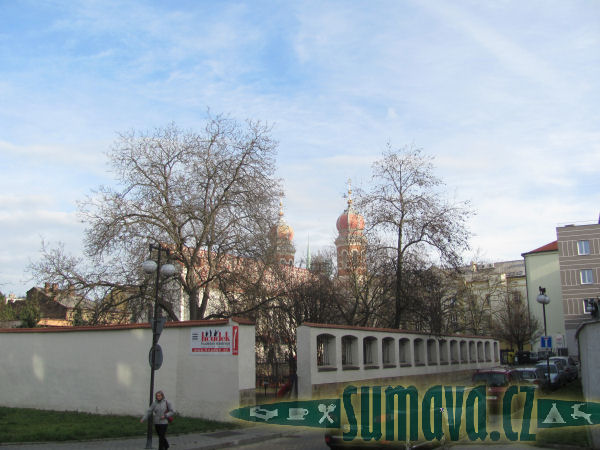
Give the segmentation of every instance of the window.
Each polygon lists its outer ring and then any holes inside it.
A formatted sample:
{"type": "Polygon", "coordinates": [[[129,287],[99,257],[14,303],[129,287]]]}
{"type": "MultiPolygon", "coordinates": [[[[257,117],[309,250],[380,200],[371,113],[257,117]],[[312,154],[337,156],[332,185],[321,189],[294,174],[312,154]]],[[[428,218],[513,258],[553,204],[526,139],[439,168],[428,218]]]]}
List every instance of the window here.
{"type": "Polygon", "coordinates": [[[363,363],[366,365],[372,365],[377,363],[377,339],[373,337],[368,337],[363,340],[363,363]]]}
{"type": "Polygon", "coordinates": [[[414,359],[415,365],[422,366],[424,366],[426,361],[425,352],[426,351],[424,342],[423,340],[419,338],[420,339],[415,339],[413,343],[414,349],[414,359]]]}
{"type": "Polygon", "coordinates": [[[395,364],[394,342],[394,338],[384,338],[382,342],[382,361],[384,365],[390,365],[395,364]]]}
{"type": "Polygon", "coordinates": [[[329,366],[335,364],[335,337],[331,335],[325,334],[317,336],[317,366],[329,366]]]}
{"type": "Polygon", "coordinates": [[[589,240],[581,240],[577,242],[578,250],[578,254],[581,255],[589,255],[590,251],[589,240]]]}
{"type": "Polygon", "coordinates": [[[348,268],[348,252],[345,250],[343,250],[342,253],[342,267],[344,268],[348,268]]]}
{"type": "Polygon", "coordinates": [[[342,366],[351,366],[355,365],[358,360],[357,342],[357,338],[353,336],[342,336],[342,366]]]}
{"type": "Polygon", "coordinates": [[[580,278],[581,284],[590,284],[594,283],[593,274],[592,269],[582,269],[580,272],[580,278]]]}
{"type": "Polygon", "coordinates": [[[450,342],[450,348],[451,362],[454,363],[458,363],[459,361],[459,351],[458,342],[454,340],[450,342]]]}
{"type": "Polygon", "coordinates": [[[597,308],[597,300],[593,298],[586,298],[588,299],[583,299],[583,313],[586,314],[594,314],[597,308]]]}
{"type": "Polygon", "coordinates": [[[437,341],[433,339],[429,339],[427,342],[427,364],[430,365],[437,365],[438,363],[438,345],[437,341]]]}
{"type": "Polygon", "coordinates": [[[399,351],[400,363],[404,365],[412,365],[410,341],[408,338],[402,338],[399,342],[399,351]]]}

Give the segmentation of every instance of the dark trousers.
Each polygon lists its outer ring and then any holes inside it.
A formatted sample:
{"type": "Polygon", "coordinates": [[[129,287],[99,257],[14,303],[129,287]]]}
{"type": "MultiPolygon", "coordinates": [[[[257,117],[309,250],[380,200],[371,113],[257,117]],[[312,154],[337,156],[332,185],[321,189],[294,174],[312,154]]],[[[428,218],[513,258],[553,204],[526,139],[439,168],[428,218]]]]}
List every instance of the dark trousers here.
{"type": "Polygon", "coordinates": [[[169,448],[169,444],[166,438],[166,434],[168,425],[166,424],[155,424],[155,429],[158,435],[159,439],[159,450],[166,450],[169,448]]]}

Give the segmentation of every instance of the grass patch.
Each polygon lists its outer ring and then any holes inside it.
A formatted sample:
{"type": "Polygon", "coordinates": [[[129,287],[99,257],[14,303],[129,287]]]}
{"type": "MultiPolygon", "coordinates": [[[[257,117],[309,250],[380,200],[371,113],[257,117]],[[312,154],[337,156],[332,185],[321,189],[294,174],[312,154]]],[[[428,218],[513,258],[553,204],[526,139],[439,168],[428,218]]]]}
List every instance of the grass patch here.
{"type": "MultiPolygon", "coordinates": [[[[65,441],[74,440],[91,440],[95,439],[145,436],[147,431],[147,423],[140,424],[139,420],[141,416],[130,416],[104,415],[76,412],[50,411],[33,409],[0,407],[0,443],[19,442],[65,441]]],[[[237,424],[206,420],[202,419],[177,416],[175,420],[169,427],[169,434],[180,434],[212,431],[226,429],[238,428],[237,424]]]]}

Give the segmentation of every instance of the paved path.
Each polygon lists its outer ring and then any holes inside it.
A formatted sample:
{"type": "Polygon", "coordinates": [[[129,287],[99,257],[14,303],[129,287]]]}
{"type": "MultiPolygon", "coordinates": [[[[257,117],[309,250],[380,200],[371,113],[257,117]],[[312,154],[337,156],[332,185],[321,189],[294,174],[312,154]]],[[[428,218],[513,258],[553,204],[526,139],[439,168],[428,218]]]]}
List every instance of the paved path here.
{"type": "MultiPolygon", "coordinates": [[[[201,433],[177,435],[168,435],[171,450],[212,450],[242,446],[273,440],[273,444],[284,442],[281,438],[290,437],[297,437],[303,433],[297,428],[255,425],[233,430],[227,430],[208,433],[201,433]]],[[[0,444],[0,449],[13,450],[107,450],[141,450],[146,448],[146,436],[123,439],[113,439],[64,443],[52,442],[21,444],[0,444]]],[[[446,448],[452,450],[473,450],[481,448],[486,448],[490,450],[539,450],[553,447],[536,447],[519,442],[511,443],[490,443],[482,444],[458,442],[449,444],[446,448]]],[[[158,449],[158,437],[153,434],[152,449],[158,449]]],[[[319,442],[318,448],[324,448],[324,443],[319,442]]],[[[277,448],[266,444],[263,448],[277,448]]],[[[579,450],[576,446],[569,448],[579,450]]],[[[308,445],[308,440],[303,442],[308,445]]],[[[309,444],[305,449],[309,450],[309,444]]]]}

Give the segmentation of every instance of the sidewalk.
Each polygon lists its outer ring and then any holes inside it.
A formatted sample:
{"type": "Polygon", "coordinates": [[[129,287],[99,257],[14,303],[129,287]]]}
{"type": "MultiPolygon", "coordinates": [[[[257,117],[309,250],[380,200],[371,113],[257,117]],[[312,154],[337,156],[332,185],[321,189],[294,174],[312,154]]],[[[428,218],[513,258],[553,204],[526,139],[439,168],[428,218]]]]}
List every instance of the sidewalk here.
{"type": "MultiPolygon", "coordinates": [[[[170,445],[170,450],[214,450],[233,447],[261,442],[302,433],[298,428],[256,425],[238,429],[218,431],[214,432],[176,435],[167,435],[170,445]]],[[[64,443],[54,442],[49,442],[18,444],[0,444],[0,449],[13,450],[100,450],[112,449],[121,450],[143,450],[146,446],[146,436],[130,438],[68,442],[64,443]]],[[[525,443],[516,442],[512,443],[467,443],[462,442],[450,443],[444,448],[451,450],[474,450],[478,449],[501,450],[526,450],[561,449],[582,450],[582,447],[560,446],[552,446],[538,447],[525,443]]],[[[158,449],[158,437],[154,434],[152,440],[152,449],[158,449]]]]}
{"type": "MultiPolygon", "coordinates": [[[[209,450],[225,448],[265,441],[278,438],[296,432],[293,428],[255,425],[238,429],[204,433],[173,435],[166,434],[170,445],[170,450],[209,450]]],[[[64,443],[52,442],[17,444],[0,444],[0,448],[20,450],[77,450],[81,449],[88,450],[104,450],[108,449],[125,450],[141,450],[146,448],[146,436],[130,438],[103,440],[68,442],[64,443]]],[[[158,438],[155,433],[152,439],[153,449],[158,449],[158,438]]]]}

